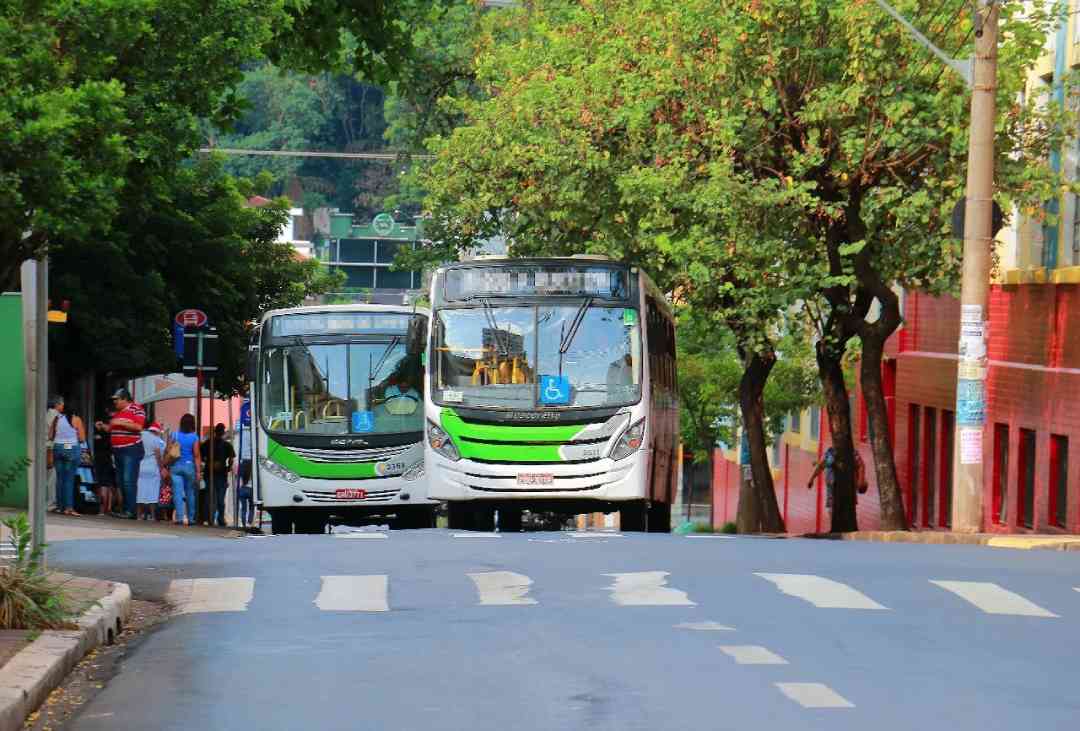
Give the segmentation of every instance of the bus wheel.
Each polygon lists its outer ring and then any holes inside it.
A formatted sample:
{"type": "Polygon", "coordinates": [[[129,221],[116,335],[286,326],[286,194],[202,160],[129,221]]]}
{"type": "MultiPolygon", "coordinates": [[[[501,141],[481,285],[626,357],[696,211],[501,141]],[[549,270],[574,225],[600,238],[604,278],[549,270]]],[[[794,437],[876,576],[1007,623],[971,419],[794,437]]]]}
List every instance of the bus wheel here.
{"type": "Polygon", "coordinates": [[[523,516],[523,511],[519,508],[499,508],[498,513],[498,525],[500,532],[519,532],[522,530],[523,516]]]}
{"type": "Polygon", "coordinates": [[[327,522],[325,517],[321,516],[304,516],[295,520],[295,532],[298,534],[323,534],[326,532],[327,522]]]}
{"type": "Polygon", "coordinates": [[[293,533],[293,516],[290,510],[283,509],[270,511],[271,519],[271,530],[274,535],[289,534],[293,533]]]}
{"type": "Polygon", "coordinates": [[[657,533],[670,533],[671,529],[671,505],[668,503],[652,503],[649,508],[648,513],[647,528],[648,532],[657,533]]]}
{"type": "Polygon", "coordinates": [[[645,501],[635,501],[626,504],[620,508],[620,530],[626,532],[644,532],[647,530],[648,518],[648,510],[645,501]]]}

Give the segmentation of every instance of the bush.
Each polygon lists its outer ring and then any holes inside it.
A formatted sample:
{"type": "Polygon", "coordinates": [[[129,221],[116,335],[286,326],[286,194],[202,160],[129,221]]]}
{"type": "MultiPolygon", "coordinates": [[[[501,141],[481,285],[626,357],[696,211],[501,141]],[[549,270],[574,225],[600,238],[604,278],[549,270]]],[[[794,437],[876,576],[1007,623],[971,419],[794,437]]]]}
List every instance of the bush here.
{"type": "Polygon", "coordinates": [[[694,523],[692,531],[699,534],[711,534],[716,532],[714,528],[710,525],[702,523],[694,523]]]}
{"type": "Polygon", "coordinates": [[[62,587],[44,567],[42,562],[44,546],[31,549],[31,529],[24,513],[1,522],[11,533],[10,541],[15,550],[14,560],[8,564],[0,564],[0,629],[24,629],[35,630],[72,628],[75,612],[70,598],[62,587]]]}
{"type": "Polygon", "coordinates": [[[737,534],[737,527],[735,523],[730,521],[725,523],[720,530],[721,533],[726,534],[737,534]]]}

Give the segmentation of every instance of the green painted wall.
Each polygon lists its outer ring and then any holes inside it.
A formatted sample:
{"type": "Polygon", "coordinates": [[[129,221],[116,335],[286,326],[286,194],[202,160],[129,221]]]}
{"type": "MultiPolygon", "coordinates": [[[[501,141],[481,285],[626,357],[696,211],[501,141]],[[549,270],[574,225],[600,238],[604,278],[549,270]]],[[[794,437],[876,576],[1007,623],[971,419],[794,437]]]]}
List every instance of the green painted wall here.
{"type": "MultiPolygon", "coordinates": [[[[0,469],[8,468],[17,456],[26,456],[26,424],[24,380],[24,352],[22,331],[21,294],[1,294],[0,299],[0,353],[4,353],[0,360],[0,469]]],[[[24,509],[28,508],[26,472],[21,469],[19,478],[0,495],[0,505],[24,509]]]]}

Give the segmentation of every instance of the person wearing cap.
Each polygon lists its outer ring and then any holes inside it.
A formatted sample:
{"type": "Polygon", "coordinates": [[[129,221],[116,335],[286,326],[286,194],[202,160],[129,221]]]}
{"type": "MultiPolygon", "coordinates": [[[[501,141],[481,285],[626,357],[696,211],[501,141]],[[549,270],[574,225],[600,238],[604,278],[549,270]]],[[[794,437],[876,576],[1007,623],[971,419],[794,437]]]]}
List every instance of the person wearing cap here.
{"type": "MultiPolygon", "coordinates": [[[[125,517],[136,519],[135,511],[138,477],[141,463],[145,455],[142,439],[142,432],[146,423],[146,416],[144,408],[133,401],[130,393],[124,388],[119,388],[113,393],[112,400],[116,410],[107,427],[117,472],[117,483],[123,499],[123,508],[125,517]]],[[[102,422],[97,423],[98,428],[106,428],[102,422]]]]}
{"type": "Polygon", "coordinates": [[[141,437],[144,456],[140,463],[137,486],[136,502],[137,506],[137,516],[147,520],[153,520],[157,506],[161,486],[162,472],[164,468],[164,455],[165,443],[162,437],[162,427],[155,421],[142,432],[141,437]]]}

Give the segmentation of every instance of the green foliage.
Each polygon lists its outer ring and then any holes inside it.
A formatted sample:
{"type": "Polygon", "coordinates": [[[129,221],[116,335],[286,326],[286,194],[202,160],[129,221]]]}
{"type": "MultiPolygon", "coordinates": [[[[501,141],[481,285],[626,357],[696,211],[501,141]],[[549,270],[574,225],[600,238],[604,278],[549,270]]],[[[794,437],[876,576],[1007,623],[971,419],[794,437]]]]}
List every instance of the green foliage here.
{"type": "Polygon", "coordinates": [[[711,534],[717,531],[711,526],[707,524],[703,523],[694,523],[693,525],[692,532],[698,534],[711,534]]]}
{"type": "Polygon", "coordinates": [[[31,464],[31,460],[25,457],[19,457],[13,460],[11,464],[0,468],[0,494],[2,494],[13,485],[27,467],[31,464]]]}
{"type": "Polygon", "coordinates": [[[10,532],[9,540],[15,552],[14,559],[9,563],[0,564],[0,629],[22,629],[37,630],[71,628],[76,611],[72,602],[62,586],[44,567],[42,562],[44,545],[32,548],[32,536],[30,526],[25,514],[20,514],[2,521],[2,525],[10,532]]]}
{"type": "Polygon", "coordinates": [[[719,532],[723,534],[737,534],[738,530],[736,524],[733,522],[727,522],[720,528],[719,532]]]}

